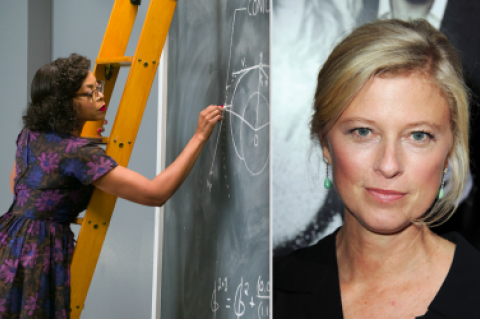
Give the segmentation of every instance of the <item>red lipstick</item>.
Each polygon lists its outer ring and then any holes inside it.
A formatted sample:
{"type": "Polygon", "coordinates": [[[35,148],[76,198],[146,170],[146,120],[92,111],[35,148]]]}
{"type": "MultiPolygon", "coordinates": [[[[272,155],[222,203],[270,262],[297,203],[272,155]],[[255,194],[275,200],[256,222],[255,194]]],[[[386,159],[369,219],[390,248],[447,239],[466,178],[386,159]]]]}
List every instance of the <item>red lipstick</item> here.
{"type": "Polygon", "coordinates": [[[390,203],[398,200],[404,197],[407,193],[391,190],[378,189],[374,188],[366,188],[366,189],[371,196],[377,201],[383,203],[390,203]]]}
{"type": "Polygon", "coordinates": [[[98,110],[101,112],[105,112],[106,110],[106,106],[104,105],[98,110]]]}

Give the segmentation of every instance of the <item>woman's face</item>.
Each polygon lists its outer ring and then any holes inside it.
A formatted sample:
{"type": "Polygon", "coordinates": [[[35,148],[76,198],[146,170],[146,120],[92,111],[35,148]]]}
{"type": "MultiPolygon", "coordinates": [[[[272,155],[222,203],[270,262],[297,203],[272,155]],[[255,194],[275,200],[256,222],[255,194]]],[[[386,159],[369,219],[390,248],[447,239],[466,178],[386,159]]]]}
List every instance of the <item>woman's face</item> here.
{"type": "MultiPolygon", "coordinates": [[[[74,101],[78,108],[78,118],[81,123],[88,121],[94,121],[101,120],[105,119],[106,111],[103,93],[99,93],[96,100],[94,95],[94,97],[82,96],[74,97],[74,101]]],[[[96,90],[97,85],[97,81],[94,75],[89,71],[87,76],[83,82],[81,87],[76,94],[91,93],[96,90]]]]}
{"type": "Polygon", "coordinates": [[[423,215],[432,204],[439,190],[443,172],[448,163],[448,157],[453,145],[453,139],[448,105],[440,90],[418,74],[390,77],[377,77],[363,87],[340,117],[327,136],[328,143],[323,148],[324,154],[332,165],[334,184],[346,208],[346,215],[350,213],[364,228],[377,233],[395,233],[410,225],[411,221],[423,215]]]}

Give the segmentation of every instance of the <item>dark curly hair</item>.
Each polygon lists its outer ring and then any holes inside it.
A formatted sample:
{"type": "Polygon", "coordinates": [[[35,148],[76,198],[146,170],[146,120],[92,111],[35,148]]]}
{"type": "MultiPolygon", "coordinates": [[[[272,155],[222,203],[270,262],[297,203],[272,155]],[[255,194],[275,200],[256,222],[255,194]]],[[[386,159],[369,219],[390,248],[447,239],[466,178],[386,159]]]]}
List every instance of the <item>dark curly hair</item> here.
{"type": "Polygon", "coordinates": [[[24,127],[35,131],[54,131],[62,134],[66,134],[78,128],[78,112],[74,104],[73,99],[75,93],[79,90],[89,71],[91,63],[86,57],[76,54],[72,54],[67,58],[60,58],[40,68],[36,73],[31,84],[31,102],[27,108],[23,117],[24,127]]]}

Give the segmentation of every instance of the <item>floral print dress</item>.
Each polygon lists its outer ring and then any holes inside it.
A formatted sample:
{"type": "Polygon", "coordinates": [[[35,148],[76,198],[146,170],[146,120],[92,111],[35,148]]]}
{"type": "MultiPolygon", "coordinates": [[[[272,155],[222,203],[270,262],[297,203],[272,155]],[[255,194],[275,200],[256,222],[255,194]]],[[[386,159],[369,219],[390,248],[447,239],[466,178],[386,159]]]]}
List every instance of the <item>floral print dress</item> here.
{"type": "Polygon", "coordinates": [[[70,267],[74,246],[73,234],[69,225],[79,213],[86,208],[94,188],[91,183],[118,165],[103,149],[88,141],[71,135],[60,135],[53,132],[35,132],[24,128],[17,139],[15,193],[13,202],[9,209],[0,219],[0,319],[35,318],[51,318],[60,319],[69,318],[70,306],[70,267]]]}

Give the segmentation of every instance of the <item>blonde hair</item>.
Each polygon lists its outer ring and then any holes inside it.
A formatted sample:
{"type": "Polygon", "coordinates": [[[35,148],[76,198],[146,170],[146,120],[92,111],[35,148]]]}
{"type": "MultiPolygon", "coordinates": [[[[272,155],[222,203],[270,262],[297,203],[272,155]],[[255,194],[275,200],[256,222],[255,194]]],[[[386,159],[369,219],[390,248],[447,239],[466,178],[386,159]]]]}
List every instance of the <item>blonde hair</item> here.
{"type": "Polygon", "coordinates": [[[429,211],[421,218],[421,222],[438,225],[449,219],[457,207],[469,169],[468,136],[469,115],[468,106],[468,90],[464,82],[461,60],[457,52],[444,35],[422,19],[413,20],[408,22],[396,19],[389,19],[366,24],[356,29],[336,46],[319,72],[314,99],[314,112],[310,124],[311,135],[312,139],[324,142],[329,131],[362,87],[376,75],[400,75],[412,73],[422,73],[439,88],[449,105],[453,138],[453,146],[450,156],[450,163],[453,169],[451,183],[453,188],[441,199],[436,201],[429,211]]]}

